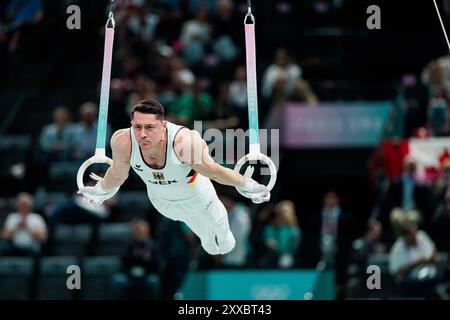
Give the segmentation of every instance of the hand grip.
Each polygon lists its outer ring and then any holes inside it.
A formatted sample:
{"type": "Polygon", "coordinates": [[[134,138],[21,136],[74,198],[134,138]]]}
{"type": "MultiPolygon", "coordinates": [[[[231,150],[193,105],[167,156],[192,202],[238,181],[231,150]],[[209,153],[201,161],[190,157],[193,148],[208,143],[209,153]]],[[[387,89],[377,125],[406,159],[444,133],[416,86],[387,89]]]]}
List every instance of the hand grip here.
{"type": "MultiPolygon", "coordinates": [[[[250,153],[240,159],[235,166],[234,170],[239,173],[244,163],[251,160],[258,160],[264,163],[269,167],[271,176],[267,187],[270,192],[273,188],[276,182],[277,176],[277,170],[275,165],[271,159],[265,155],[261,153],[254,154],[250,155],[250,153]]],[[[249,166],[246,170],[245,174],[243,175],[246,176],[251,177],[253,173],[254,169],[254,168],[249,166]]],[[[244,196],[239,190],[238,188],[239,193],[244,196]]]]}
{"type": "Polygon", "coordinates": [[[102,155],[94,155],[83,163],[78,170],[77,175],[77,185],[79,190],[82,190],[84,187],[83,179],[84,173],[89,166],[93,164],[100,164],[105,163],[111,166],[113,162],[109,157],[102,155]]]}

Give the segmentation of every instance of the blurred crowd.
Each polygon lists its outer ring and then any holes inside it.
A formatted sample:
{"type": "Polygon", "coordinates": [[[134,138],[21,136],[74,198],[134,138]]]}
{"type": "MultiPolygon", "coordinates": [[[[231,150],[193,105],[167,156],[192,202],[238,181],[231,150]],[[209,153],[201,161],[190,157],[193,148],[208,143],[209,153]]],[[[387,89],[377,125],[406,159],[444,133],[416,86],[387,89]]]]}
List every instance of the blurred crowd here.
{"type": "MultiPolygon", "coordinates": [[[[363,232],[357,228],[357,219],[342,205],[339,193],[331,189],[323,194],[317,212],[300,216],[293,199],[276,198],[267,206],[254,206],[231,191],[218,187],[218,193],[229,214],[230,226],[238,244],[233,251],[225,256],[210,256],[203,252],[194,234],[184,224],[163,219],[150,204],[141,184],[137,202],[126,202],[127,186],[119,194],[96,209],[86,206],[74,190],[75,174],[80,164],[94,153],[96,141],[98,106],[95,102],[87,101],[78,106],[62,104],[53,106],[53,121],[42,127],[24,169],[16,168],[13,174],[18,177],[26,177],[25,190],[3,209],[0,256],[31,256],[36,258],[60,254],[58,237],[60,226],[88,225],[92,232],[83,251],[67,251],[63,253],[84,256],[101,255],[102,226],[122,223],[131,236],[125,247],[117,247],[115,254],[120,256],[121,270],[108,279],[115,298],[175,298],[189,269],[299,268],[314,268],[321,260],[335,270],[338,298],[348,297],[354,279],[365,285],[365,268],[379,257],[384,258],[398,296],[448,298],[448,262],[444,258],[450,249],[450,156],[442,159],[440,169],[429,179],[418,179],[416,159],[407,156],[406,139],[450,136],[450,55],[428,62],[420,76],[407,75],[402,78],[387,131],[391,139],[384,140],[374,152],[369,166],[373,195],[373,212],[363,232]]],[[[195,120],[202,120],[204,129],[246,128],[248,124],[244,36],[242,20],[246,12],[246,1],[217,0],[203,1],[165,1],[115,0],[116,34],[111,85],[108,139],[116,129],[129,127],[129,110],[137,101],[147,98],[156,98],[165,106],[167,120],[190,127],[195,120]]],[[[273,48],[273,60],[261,70],[259,103],[261,118],[269,114],[269,110],[293,101],[314,107],[319,104],[319,97],[305,78],[300,63],[285,47],[273,48]]],[[[27,24],[38,23],[44,14],[41,0],[0,2],[0,55],[13,54],[22,27],[27,24]]],[[[100,173],[103,168],[93,168],[100,173]]]]}
{"type": "Polygon", "coordinates": [[[322,209],[308,221],[299,223],[295,204],[288,199],[260,208],[252,208],[234,191],[217,185],[219,197],[228,211],[230,227],[237,241],[235,249],[227,255],[213,257],[202,250],[198,239],[185,224],[167,219],[157,213],[142,192],[136,200],[145,209],[141,211],[121,206],[120,193],[97,208],[87,206],[76,193],[70,200],[63,197],[53,203],[43,202],[36,208],[34,196],[24,192],[16,196],[15,211],[7,215],[3,226],[0,244],[0,256],[29,256],[38,259],[49,256],[72,255],[80,257],[113,254],[121,257],[121,271],[111,277],[110,283],[117,298],[141,296],[153,298],[174,298],[188,270],[194,269],[289,269],[307,266],[312,257],[312,267],[320,261],[327,261],[332,268],[340,268],[339,279],[341,285],[345,285],[345,263],[350,253],[352,225],[348,215],[341,209],[339,195],[333,190],[324,195],[322,209]],[[82,248],[76,237],[66,239],[61,234],[67,226],[89,228],[90,232],[82,248]],[[103,229],[120,224],[130,238],[118,235],[106,241],[103,229]],[[124,219],[123,210],[133,211],[124,219]],[[302,233],[301,225],[307,226],[308,230],[302,233]],[[105,252],[105,244],[110,247],[105,252]]]}
{"type": "MultiPolygon", "coordinates": [[[[89,225],[94,231],[85,252],[67,250],[64,254],[87,255],[98,255],[98,240],[101,236],[100,226],[117,223],[129,224],[129,229],[133,236],[128,247],[121,252],[121,271],[110,278],[115,298],[133,297],[140,294],[149,298],[173,298],[193,260],[201,268],[292,268],[299,265],[299,251],[302,235],[294,203],[289,200],[279,201],[276,205],[256,210],[229,190],[221,190],[219,194],[229,213],[230,225],[238,245],[229,255],[212,257],[204,253],[198,244],[198,240],[185,225],[164,219],[154,210],[143,191],[140,199],[148,209],[136,214],[120,205],[120,194],[96,209],[85,205],[66,181],[73,178],[81,163],[94,153],[96,140],[98,104],[88,101],[76,108],[70,105],[56,105],[52,112],[53,121],[41,127],[30,162],[25,169],[27,178],[33,182],[25,188],[31,193],[20,193],[16,199],[16,211],[5,216],[3,228],[0,255],[41,257],[59,254],[58,230],[61,225],[89,225]],[[57,190],[65,194],[52,200],[50,194],[57,190]],[[63,182],[55,188],[52,182],[59,179],[63,182]]],[[[199,1],[158,1],[151,4],[138,0],[115,1],[116,34],[111,84],[108,140],[114,130],[129,126],[129,109],[137,102],[146,98],[157,98],[165,107],[167,120],[190,127],[194,120],[202,120],[204,129],[212,127],[217,129],[246,128],[248,121],[244,40],[242,20],[246,12],[246,1],[237,2],[222,0],[205,2],[199,1]]],[[[272,62],[262,73],[260,108],[263,115],[271,105],[280,105],[291,99],[316,105],[317,99],[308,83],[302,77],[301,67],[285,48],[277,48],[272,62]]],[[[324,234],[335,234],[332,218],[324,234]]],[[[316,228],[323,229],[319,218],[316,228]]]]}
{"type": "Polygon", "coordinates": [[[399,138],[418,137],[422,138],[429,137],[446,137],[450,136],[450,106],[449,102],[450,54],[432,60],[426,63],[421,73],[417,74],[404,74],[399,81],[391,115],[391,122],[387,129],[389,136],[399,138]]]}
{"type": "MultiPolygon", "coordinates": [[[[248,121],[244,37],[242,20],[247,10],[246,1],[217,0],[213,1],[163,1],[115,0],[114,11],[116,23],[108,122],[108,139],[116,129],[130,127],[129,109],[137,102],[146,98],[156,98],[165,108],[167,120],[192,128],[194,121],[202,121],[202,129],[215,128],[220,130],[240,128],[248,129],[248,121]]],[[[42,127],[28,157],[24,174],[28,180],[29,190],[33,192],[40,186],[46,187],[58,178],[69,179],[84,160],[93,154],[96,137],[98,106],[95,102],[87,101],[75,106],[70,102],[52,106],[53,121],[42,127]]],[[[269,114],[271,108],[283,105],[289,101],[301,102],[313,106],[319,102],[310,84],[304,78],[298,61],[285,47],[274,48],[272,63],[261,63],[259,106],[259,115],[262,120],[269,114]]],[[[37,0],[16,3],[16,8],[23,8],[24,3],[33,2],[42,10],[42,2],[37,0]]],[[[15,1],[11,1],[5,10],[14,5],[15,1]]],[[[58,184],[63,190],[65,184],[58,184]]]]}
{"type": "Polygon", "coordinates": [[[372,213],[365,236],[357,240],[354,245],[357,249],[356,260],[364,256],[365,262],[370,261],[369,256],[387,256],[387,270],[394,280],[399,296],[408,297],[449,298],[449,263],[448,259],[450,238],[448,231],[450,227],[450,157],[445,145],[436,156],[431,153],[427,155],[411,151],[411,138],[425,142],[433,138],[450,137],[449,124],[450,107],[448,101],[449,55],[433,60],[426,64],[420,75],[405,75],[401,80],[398,93],[394,101],[391,113],[391,121],[387,128],[387,136],[374,151],[369,163],[369,174],[372,187],[372,213]],[[434,160],[433,165],[423,166],[423,155],[434,160]]]}

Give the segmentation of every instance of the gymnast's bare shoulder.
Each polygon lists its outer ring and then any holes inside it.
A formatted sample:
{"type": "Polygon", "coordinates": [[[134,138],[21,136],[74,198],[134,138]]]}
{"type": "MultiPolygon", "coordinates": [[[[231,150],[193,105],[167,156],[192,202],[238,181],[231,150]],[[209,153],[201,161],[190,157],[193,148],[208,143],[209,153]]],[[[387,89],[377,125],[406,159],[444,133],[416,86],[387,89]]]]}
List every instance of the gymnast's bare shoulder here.
{"type": "Polygon", "coordinates": [[[131,151],[131,142],[130,129],[120,129],[115,132],[111,138],[111,147],[113,156],[113,160],[119,160],[125,162],[130,161],[131,151]]]}

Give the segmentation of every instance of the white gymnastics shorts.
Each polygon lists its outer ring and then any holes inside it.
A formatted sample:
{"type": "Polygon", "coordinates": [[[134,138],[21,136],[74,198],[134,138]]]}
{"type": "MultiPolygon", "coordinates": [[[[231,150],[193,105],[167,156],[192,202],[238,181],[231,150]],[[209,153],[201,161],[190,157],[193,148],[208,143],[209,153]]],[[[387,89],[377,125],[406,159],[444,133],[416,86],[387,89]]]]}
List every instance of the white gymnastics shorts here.
{"type": "Polygon", "coordinates": [[[212,192],[200,193],[189,199],[183,200],[167,200],[155,197],[149,194],[149,198],[154,207],[163,215],[168,218],[177,221],[181,221],[187,224],[190,229],[200,238],[203,249],[209,254],[214,255],[221,254],[225,254],[231,251],[235,245],[235,240],[233,235],[230,230],[226,208],[219,199],[213,188],[212,192]]]}

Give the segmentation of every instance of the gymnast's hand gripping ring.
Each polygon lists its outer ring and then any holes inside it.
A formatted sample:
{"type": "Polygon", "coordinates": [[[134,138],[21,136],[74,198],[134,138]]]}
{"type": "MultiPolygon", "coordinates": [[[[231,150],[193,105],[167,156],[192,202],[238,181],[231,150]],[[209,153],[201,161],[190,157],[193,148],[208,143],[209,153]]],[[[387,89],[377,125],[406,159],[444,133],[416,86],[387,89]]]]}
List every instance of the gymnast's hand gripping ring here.
{"type": "Polygon", "coordinates": [[[78,170],[77,175],[77,185],[79,190],[82,190],[84,187],[83,179],[84,173],[89,166],[93,164],[101,164],[105,163],[111,166],[113,162],[109,157],[105,156],[104,152],[103,150],[103,154],[100,152],[96,152],[95,155],[86,160],[80,167],[78,170]]]}
{"type": "MultiPolygon", "coordinates": [[[[239,173],[242,167],[246,162],[251,161],[258,160],[268,165],[270,172],[270,178],[269,182],[267,186],[268,190],[271,191],[276,183],[277,175],[277,170],[275,165],[271,159],[267,156],[259,152],[257,153],[250,153],[246,155],[239,160],[235,166],[234,170],[239,173]]],[[[243,176],[250,177],[253,175],[254,169],[252,166],[248,166],[243,176]]],[[[237,188],[236,188],[241,195],[246,196],[237,188]]]]}

